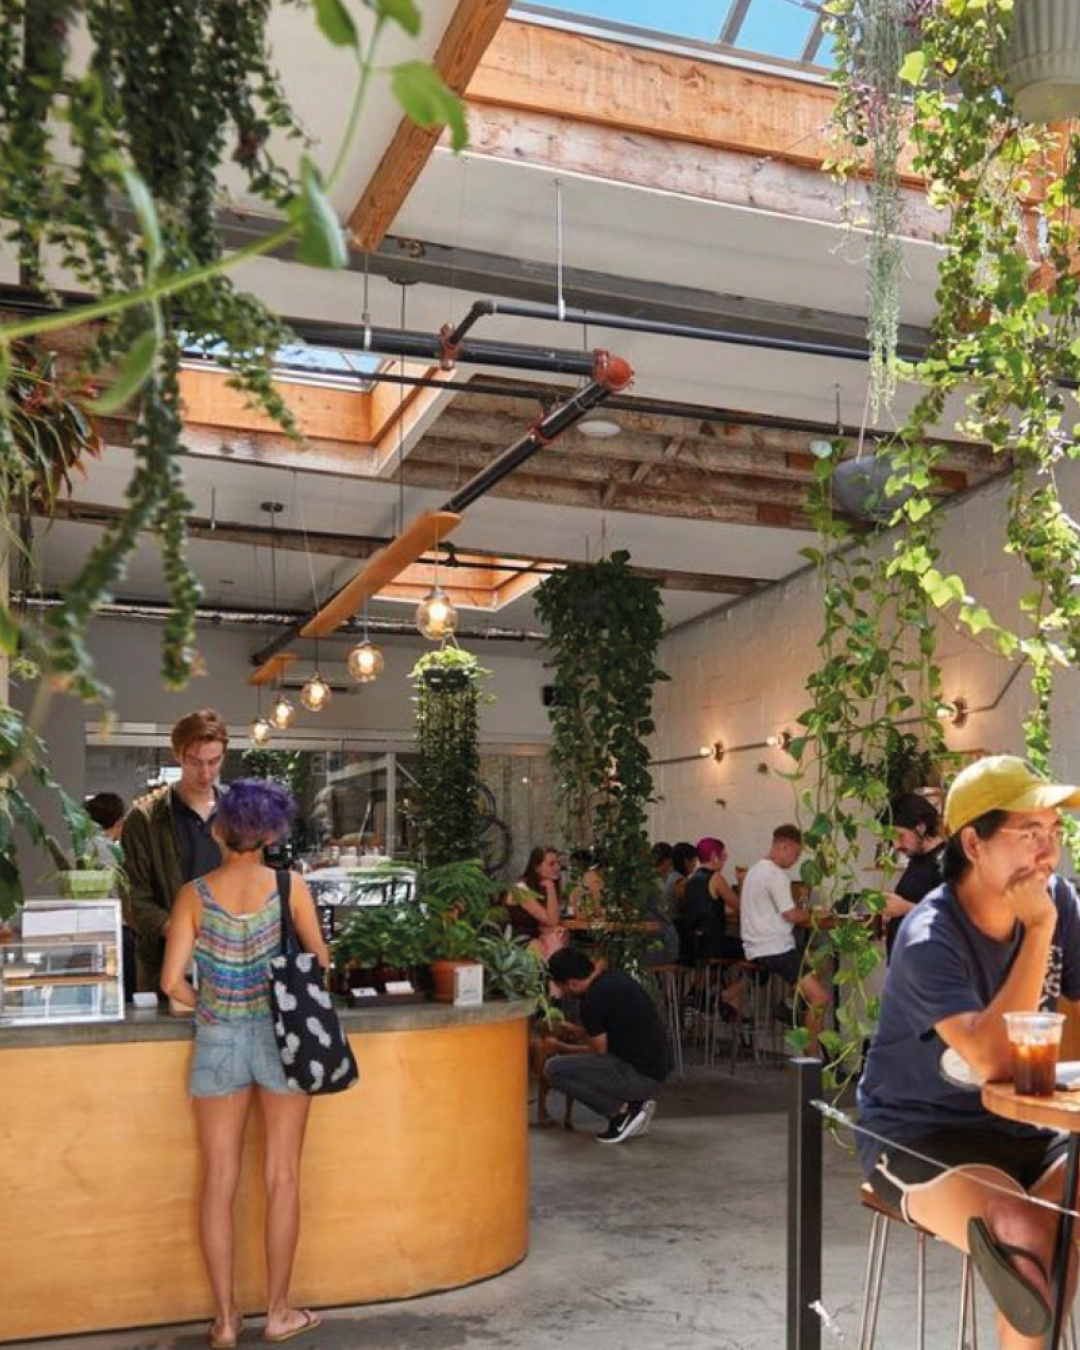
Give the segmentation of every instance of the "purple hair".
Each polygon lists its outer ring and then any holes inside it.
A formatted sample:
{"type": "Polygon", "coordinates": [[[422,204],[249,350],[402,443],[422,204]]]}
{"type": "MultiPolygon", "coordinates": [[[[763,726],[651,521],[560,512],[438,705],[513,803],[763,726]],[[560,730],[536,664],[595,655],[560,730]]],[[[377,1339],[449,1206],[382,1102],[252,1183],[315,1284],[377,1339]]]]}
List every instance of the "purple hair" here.
{"type": "Polygon", "coordinates": [[[267,780],[245,779],[232,783],[220,799],[216,819],[224,843],[233,852],[249,852],[276,841],[288,832],[296,810],[296,803],[290,792],[280,784],[267,780]]]}

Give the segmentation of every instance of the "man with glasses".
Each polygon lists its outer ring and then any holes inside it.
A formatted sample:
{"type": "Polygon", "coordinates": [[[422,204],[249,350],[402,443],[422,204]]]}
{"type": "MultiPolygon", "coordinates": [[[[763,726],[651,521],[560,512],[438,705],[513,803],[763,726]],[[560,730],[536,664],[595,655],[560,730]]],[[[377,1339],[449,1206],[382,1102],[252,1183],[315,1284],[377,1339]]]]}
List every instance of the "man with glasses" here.
{"type": "Polygon", "coordinates": [[[217,809],[219,777],[228,743],[228,733],[220,716],[214,709],[201,709],[178,720],[171,733],[172,752],[182,771],[178,781],[136,801],[125,821],[121,838],[124,856],[128,921],[136,932],[137,988],[141,991],[158,991],[166,932],[174,898],[183,885],[220,866],[220,851],[210,832],[217,809]]]}
{"type": "Polygon", "coordinates": [[[958,775],[946,798],[942,884],[907,915],[897,937],[882,998],[880,1020],[859,1088],[860,1132],[857,1139],[862,1165],[875,1191],[913,1223],[970,1252],[997,1305],[1001,1350],[1040,1348],[1050,1322],[1048,1276],[1058,1215],[1028,1202],[1030,1195],[1059,1204],[1062,1198],[1065,1143],[1061,1136],[994,1116],[981,1105],[980,1083],[1011,1076],[1010,1054],[1003,1013],[1054,1009],[1059,997],[1080,998],[1080,909],[1074,889],[1055,873],[1064,833],[1059,810],[1080,807],[1080,787],[1051,783],[1019,758],[1003,755],[980,759],[958,775]]]}

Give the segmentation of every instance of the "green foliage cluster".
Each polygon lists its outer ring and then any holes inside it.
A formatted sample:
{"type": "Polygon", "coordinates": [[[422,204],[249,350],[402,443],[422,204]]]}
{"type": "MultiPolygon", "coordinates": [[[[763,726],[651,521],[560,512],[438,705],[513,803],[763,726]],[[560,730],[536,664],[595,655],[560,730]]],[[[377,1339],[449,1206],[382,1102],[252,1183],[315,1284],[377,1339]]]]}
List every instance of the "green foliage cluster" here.
{"type": "MultiPolygon", "coordinates": [[[[575,847],[593,845],[603,865],[603,909],[611,920],[637,920],[645,914],[659,884],[650,858],[646,810],[653,797],[648,739],[655,730],[652,707],[654,684],[667,677],[655,664],[663,626],[659,585],[630,571],[628,552],[619,551],[593,564],[574,564],[546,579],[536,592],[536,609],[548,633],[546,644],[554,660],[554,701],[550,711],[553,729],[552,759],[559,781],[565,838],[575,847]]],[[[629,930],[615,936],[610,956],[622,965],[638,964],[651,940],[629,930]]]]}
{"type": "MultiPolygon", "coordinates": [[[[13,516],[32,500],[49,506],[81,457],[97,448],[94,420],[129,407],[135,466],[126,493],[126,511],[102,536],[65,592],[65,603],[34,628],[0,599],[0,657],[28,651],[49,683],[90,699],[107,699],[85,641],[90,617],[115,593],[141,532],[157,537],[172,603],[163,638],[162,677],[167,688],[182,687],[195,665],[194,620],[201,589],[186,560],[188,502],[180,466],[184,440],[178,375],[183,347],[200,346],[229,371],[232,383],[294,435],[299,434],[272,382],[273,354],[292,337],[270,309],[235,286],[228,272],[250,258],[290,246],[299,262],[340,267],[347,259],[346,243],[327,195],[345,167],[371,78],[385,73],[404,112],[424,127],[447,122],[455,150],[465,143],[462,106],[429,66],[413,60],[382,69],[375,57],[388,23],[415,37],[422,22],[415,0],[362,0],[373,21],[363,37],[344,0],[313,0],[314,18],[327,41],[352,53],[356,70],[355,94],[333,166],[325,178],[305,153],[296,175],[278,162],[277,147],[300,140],[266,38],[273,0],[162,0],[152,5],[93,0],[8,0],[0,9],[0,222],[26,285],[36,296],[30,314],[0,324],[0,529],[13,534],[13,516]],[[239,189],[282,220],[281,227],[243,249],[225,254],[215,226],[222,172],[239,175],[239,189]],[[82,327],[69,358],[77,368],[61,378],[48,355],[34,354],[24,343],[82,327]],[[91,299],[72,306],[55,290],[47,262],[91,299]]],[[[21,770],[41,761],[20,720],[0,707],[0,735],[24,735],[25,742],[0,743],[0,754],[21,770]]],[[[4,820],[19,815],[33,839],[48,840],[24,797],[3,806],[4,820]]],[[[18,867],[7,840],[3,840],[2,866],[18,886],[18,867]]]]}
{"type": "Polygon", "coordinates": [[[489,674],[473,655],[451,642],[420,657],[410,674],[415,689],[417,748],[418,752],[415,795],[421,853],[428,869],[476,858],[479,852],[480,806],[476,788],[480,771],[479,732],[480,681],[489,674]]]}

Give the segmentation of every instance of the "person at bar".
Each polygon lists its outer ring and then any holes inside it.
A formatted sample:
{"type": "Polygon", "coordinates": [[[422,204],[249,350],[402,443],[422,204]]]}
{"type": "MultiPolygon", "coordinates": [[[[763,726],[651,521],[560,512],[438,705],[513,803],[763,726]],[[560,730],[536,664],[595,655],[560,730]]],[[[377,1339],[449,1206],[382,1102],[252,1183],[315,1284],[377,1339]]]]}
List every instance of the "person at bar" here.
{"type": "Polygon", "coordinates": [[[886,912],[888,919],[885,931],[886,959],[889,960],[902,921],[921,900],[941,884],[941,864],[945,843],[938,810],[931,801],[918,793],[908,793],[900,797],[890,805],[885,819],[897,832],[897,847],[909,860],[893,891],[886,893],[886,912]]]}
{"type": "Polygon", "coordinates": [[[180,719],[171,730],[171,748],[182,773],[179,780],[136,801],[124,822],[121,840],[124,857],[127,920],[136,931],[137,986],[140,991],[158,991],[168,924],[175,898],[181,887],[219,866],[222,855],[212,832],[219,801],[218,781],[228,744],[227,728],[217,711],[203,708],[180,719]]]}
{"type": "Polygon", "coordinates": [[[981,758],[958,775],[946,797],[943,883],[906,916],[896,940],[883,994],[880,1020],[859,1087],[858,1155],[874,1190],[910,1221],[969,1252],[996,1303],[1001,1350],[1037,1350],[1051,1322],[1048,1275],[1057,1224],[1056,1213],[1026,1202],[1029,1195],[1060,1203],[1066,1142],[1062,1136],[993,1115],[981,1103],[980,1083],[1011,1076],[1010,1054],[1003,1013],[1053,1009],[1058,997],[1080,998],[1080,908],[1073,888],[1055,873],[1062,847],[1061,809],[1080,807],[1080,787],[1051,783],[1020,758],[1003,755],[981,758]]]}

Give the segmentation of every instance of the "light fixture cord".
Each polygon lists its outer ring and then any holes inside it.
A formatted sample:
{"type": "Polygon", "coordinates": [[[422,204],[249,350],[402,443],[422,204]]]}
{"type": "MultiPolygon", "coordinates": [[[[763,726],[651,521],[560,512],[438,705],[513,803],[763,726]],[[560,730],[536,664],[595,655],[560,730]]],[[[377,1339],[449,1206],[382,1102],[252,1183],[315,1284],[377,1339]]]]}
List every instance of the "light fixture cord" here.
{"type": "MultiPolygon", "coordinates": [[[[398,428],[398,518],[397,531],[400,535],[404,528],[404,416],[405,386],[404,379],[406,372],[404,354],[401,358],[401,380],[399,384],[398,428]]],[[[406,328],[406,289],[402,283],[401,290],[400,327],[403,336],[406,328]]]]}

